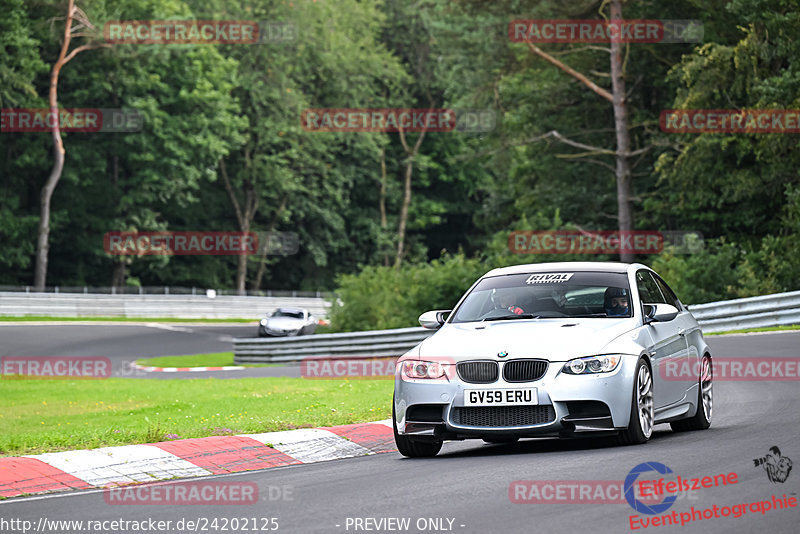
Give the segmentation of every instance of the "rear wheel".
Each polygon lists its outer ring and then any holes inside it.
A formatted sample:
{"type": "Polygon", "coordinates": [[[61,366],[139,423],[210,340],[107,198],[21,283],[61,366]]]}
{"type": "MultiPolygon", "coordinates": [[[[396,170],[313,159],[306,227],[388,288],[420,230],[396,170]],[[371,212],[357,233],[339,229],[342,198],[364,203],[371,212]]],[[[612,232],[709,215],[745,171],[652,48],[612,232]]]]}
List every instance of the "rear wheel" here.
{"type": "Polygon", "coordinates": [[[691,418],[670,423],[672,430],[676,432],[698,430],[703,430],[709,428],[711,423],[713,408],[713,368],[711,359],[709,355],[704,355],[701,366],[701,371],[699,381],[697,408],[695,416],[691,418]]]}
{"type": "Polygon", "coordinates": [[[423,439],[400,435],[397,431],[394,404],[393,398],[392,407],[392,423],[395,442],[398,450],[402,455],[410,458],[429,457],[436,456],[443,446],[443,440],[423,439]]]}
{"type": "Polygon", "coordinates": [[[636,366],[631,405],[630,421],[627,429],[620,432],[619,439],[622,444],[641,444],[647,442],[652,434],[654,423],[653,384],[651,371],[645,360],[640,358],[636,366]]]}

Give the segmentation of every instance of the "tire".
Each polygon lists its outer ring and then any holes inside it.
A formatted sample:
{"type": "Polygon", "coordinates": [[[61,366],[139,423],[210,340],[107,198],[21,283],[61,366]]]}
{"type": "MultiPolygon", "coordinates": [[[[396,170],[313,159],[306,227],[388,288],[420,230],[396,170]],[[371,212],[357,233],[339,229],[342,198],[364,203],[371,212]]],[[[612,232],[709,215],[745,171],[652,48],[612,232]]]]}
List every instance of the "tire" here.
{"type": "Polygon", "coordinates": [[[707,354],[703,356],[699,381],[696,415],[687,419],[671,422],[670,425],[674,432],[679,432],[700,430],[704,430],[710,427],[713,414],[713,369],[711,357],[707,354]]]}
{"type": "Polygon", "coordinates": [[[488,444],[512,444],[517,442],[520,438],[484,438],[483,441],[488,444]]]}
{"type": "Polygon", "coordinates": [[[393,398],[392,405],[392,423],[395,441],[398,451],[404,456],[411,458],[415,458],[432,457],[436,456],[443,446],[443,440],[422,440],[398,434],[396,424],[395,411],[393,398]]]}
{"type": "Polygon", "coordinates": [[[634,375],[634,384],[632,390],[630,421],[627,429],[620,432],[619,437],[619,442],[625,445],[646,443],[650,438],[652,434],[654,423],[653,387],[652,371],[644,359],[640,358],[637,363],[634,375]]]}

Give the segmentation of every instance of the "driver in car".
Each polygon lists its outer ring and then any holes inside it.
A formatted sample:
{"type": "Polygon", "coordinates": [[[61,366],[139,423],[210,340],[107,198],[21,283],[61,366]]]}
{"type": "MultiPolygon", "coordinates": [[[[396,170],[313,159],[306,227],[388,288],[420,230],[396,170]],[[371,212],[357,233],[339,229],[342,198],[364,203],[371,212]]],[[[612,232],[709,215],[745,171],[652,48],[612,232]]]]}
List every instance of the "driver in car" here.
{"type": "Polygon", "coordinates": [[[604,306],[607,316],[627,316],[629,313],[629,299],[626,290],[621,288],[610,287],[605,291],[604,298],[604,306]]]}
{"type": "Polygon", "coordinates": [[[514,304],[514,300],[512,292],[497,292],[495,301],[497,305],[497,309],[505,309],[515,314],[520,315],[526,312],[520,307],[514,304]]]}

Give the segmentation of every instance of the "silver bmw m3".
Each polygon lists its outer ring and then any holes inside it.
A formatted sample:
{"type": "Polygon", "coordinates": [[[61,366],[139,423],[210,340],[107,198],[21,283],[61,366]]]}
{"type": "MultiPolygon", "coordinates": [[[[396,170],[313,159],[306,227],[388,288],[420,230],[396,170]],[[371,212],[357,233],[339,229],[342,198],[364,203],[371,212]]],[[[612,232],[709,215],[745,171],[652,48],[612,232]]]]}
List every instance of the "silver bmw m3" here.
{"type": "Polygon", "coordinates": [[[453,309],[428,311],[419,317],[423,327],[439,330],[398,360],[393,405],[395,440],[401,454],[411,457],[435,456],[445,440],[480,439],[490,443],[512,442],[524,437],[617,435],[623,444],[645,443],[651,437],[654,424],[669,423],[674,431],[707,429],[711,424],[713,395],[711,354],[696,320],[671,289],[654,271],[642,264],[569,262],[520,265],[492,270],[475,282],[453,309]],[[677,367],[691,372],[671,373],[677,367]]]}

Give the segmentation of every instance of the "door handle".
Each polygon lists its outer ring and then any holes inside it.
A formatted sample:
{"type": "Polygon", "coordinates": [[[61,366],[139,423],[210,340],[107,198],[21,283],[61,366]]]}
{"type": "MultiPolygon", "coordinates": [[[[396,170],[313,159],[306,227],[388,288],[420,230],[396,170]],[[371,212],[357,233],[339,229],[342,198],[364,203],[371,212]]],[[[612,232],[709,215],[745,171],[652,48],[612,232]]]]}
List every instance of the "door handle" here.
{"type": "Polygon", "coordinates": [[[680,328],[678,331],[678,335],[681,336],[685,336],[686,334],[686,329],[684,328],[680,328]]]}

